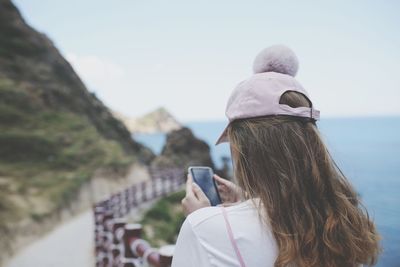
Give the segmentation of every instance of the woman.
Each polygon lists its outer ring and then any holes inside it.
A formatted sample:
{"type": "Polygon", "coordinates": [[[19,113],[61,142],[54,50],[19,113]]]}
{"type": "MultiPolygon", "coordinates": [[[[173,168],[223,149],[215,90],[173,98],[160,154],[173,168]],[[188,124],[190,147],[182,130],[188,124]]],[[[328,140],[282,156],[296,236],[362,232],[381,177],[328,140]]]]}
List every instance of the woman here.
{"type": "Polygon", "coordinates": [[[373,223],[361,203],[357,194],[333,160],[322,140],[315,123],[319,118],[319,111],[315,110],[306,92],[294,78],[298,68],[297,58],[291,50],[283,46],[273,46],[262,51],[257,57],[254,64],[254,75],[239,84],[232,94],[227,105],[226,114],[230,122],[217,143],[228,141],[231,149],[236,185],[215,175],[225,207],[211,207],[207,198],[198,186],[188,177],[185,197],[182,202],[185,211],[188,215],[179,234],[174,255],[172,267],[195,266],[241,266],[254,267],[269,266],[282,267],[287,266],[306,267],[350,267],[375,264],[379,253],[379,236],[373,223]],[[244,201],[227,205],[240,199],[244,201]]]}

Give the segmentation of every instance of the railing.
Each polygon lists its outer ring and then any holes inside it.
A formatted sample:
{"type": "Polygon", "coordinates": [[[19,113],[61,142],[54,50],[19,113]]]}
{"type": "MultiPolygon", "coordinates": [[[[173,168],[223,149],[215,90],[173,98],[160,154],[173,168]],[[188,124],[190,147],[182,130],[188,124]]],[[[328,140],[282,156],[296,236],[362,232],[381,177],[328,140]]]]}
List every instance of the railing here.
{"type": "Polygon", "coordinates": [[[147,241],[141,239],[142,225],[127,223],[127,219],[123,217],[127,215],[134,209],[138,207],[142,204],[180,189],[185,180],[183,171],[179,169],[172,169],[158,170],[152,169],[150,172],[152,179],[134,185],[113,195],[109,198],[94,205],[93,210],[95,221],[95,255],[96,267],[139,267],[145,264],[156,267],[167,267],[171,264],[174,245],[168,245],[158,249],[151,248],[147,241]]]}

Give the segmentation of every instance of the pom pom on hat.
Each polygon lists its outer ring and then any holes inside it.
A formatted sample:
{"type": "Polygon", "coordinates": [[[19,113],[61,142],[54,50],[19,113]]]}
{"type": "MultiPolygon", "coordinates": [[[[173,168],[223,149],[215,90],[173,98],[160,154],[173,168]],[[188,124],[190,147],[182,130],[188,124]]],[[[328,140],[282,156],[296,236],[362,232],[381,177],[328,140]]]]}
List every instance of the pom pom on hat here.
{"type": "Polygon", "coordinates": [[[274,45],[263,50],[257,55],[254,61],[253,68],[254,73],[276,72],[289,75],[294,77],[298,70],[299,63],[297,57],[293,51],[289,48],[283,45],[274,45]]]}

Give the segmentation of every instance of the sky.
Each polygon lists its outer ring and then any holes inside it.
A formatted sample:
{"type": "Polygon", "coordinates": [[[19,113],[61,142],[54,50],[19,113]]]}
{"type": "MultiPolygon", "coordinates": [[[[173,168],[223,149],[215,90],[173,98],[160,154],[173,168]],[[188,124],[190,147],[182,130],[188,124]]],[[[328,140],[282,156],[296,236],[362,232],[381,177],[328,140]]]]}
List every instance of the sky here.
{"type": "Polygon", "coordinates": [[[400,116],[400,32],[398,28],[400,24],[400,1],[346,0],[331,1],[203,0],[199,1],[183,0],[14,0],[27,22],[36,29],[49,37],[78,73],[90,91],[94,92],[109,108],[135,118],[162,106],[183,122],[205,120],[223,120],[226,102],[235,86],[241,81],[251,76],[253,60],[259,51],[268,46],[276,44],[286,44],[296,53],[300,63],[299,71],[296,77],[308,92],[315,107],[321,111],[321,117],[400,116]]]}

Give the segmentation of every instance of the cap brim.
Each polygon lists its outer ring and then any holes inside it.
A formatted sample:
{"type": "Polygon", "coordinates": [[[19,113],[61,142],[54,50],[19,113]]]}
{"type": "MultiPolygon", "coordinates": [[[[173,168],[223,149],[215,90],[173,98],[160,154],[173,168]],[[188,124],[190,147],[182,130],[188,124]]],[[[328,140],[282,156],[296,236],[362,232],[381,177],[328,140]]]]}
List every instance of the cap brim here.
{"type": "Polygon", "coordinates": [[[229,125],[227,126],[226,126],[224,130],[220,136],[215,144],[216,145],[227,142],[229,142],[228,138],[227,131],[229,125]]]}

